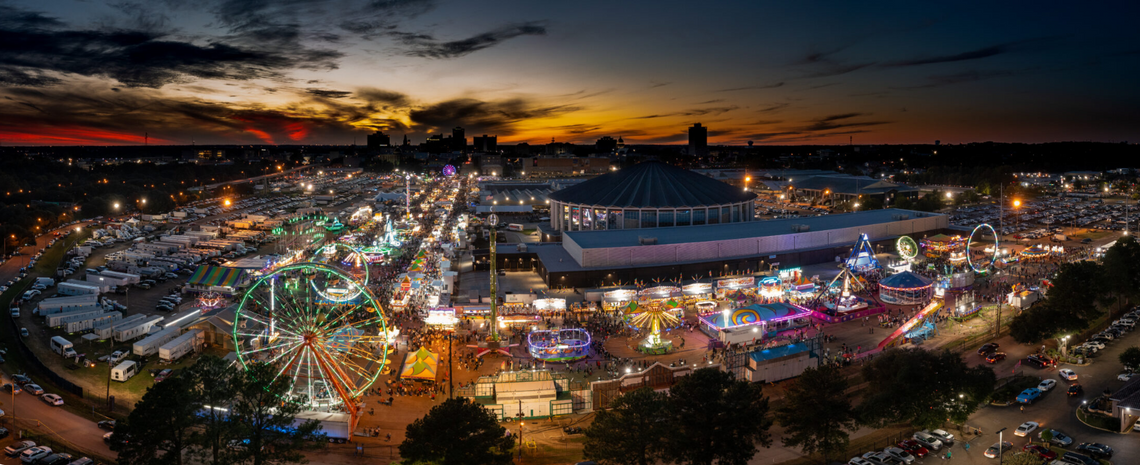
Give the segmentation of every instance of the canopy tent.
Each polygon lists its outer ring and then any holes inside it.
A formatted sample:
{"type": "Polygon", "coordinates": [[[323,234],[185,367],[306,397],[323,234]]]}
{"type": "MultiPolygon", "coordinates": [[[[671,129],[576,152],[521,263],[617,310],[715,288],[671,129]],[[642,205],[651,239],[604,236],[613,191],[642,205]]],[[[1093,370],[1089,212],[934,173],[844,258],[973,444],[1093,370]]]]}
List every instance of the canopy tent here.
{"type": "Polygon", "coordinates": [[[245,270],[237,268],[209,266],[199,266],[197,270],[191,275],[187,282],[187,286],[193,289],[200,290],[221,290],[218,288],[223,288],[231,292],[246,282],[246,275],[245,270]]]}
{"type": "Polygon", "coordinates": [[[1023,250],[1021,253],[1022,256],[1031,257],[1039,257],[1048,255],[1050,252],[1049,248],[1039,245],[1034,245],[1034,246],[1023,250]]]}
{"type": "Polygon", "coordinates": [[[438,355],[429,351],[425,348],[420,348],[418,351],[408,354],[405,359],[403,368],[400,374],[400,378],[435,381],[439,359],[438,355]]]}

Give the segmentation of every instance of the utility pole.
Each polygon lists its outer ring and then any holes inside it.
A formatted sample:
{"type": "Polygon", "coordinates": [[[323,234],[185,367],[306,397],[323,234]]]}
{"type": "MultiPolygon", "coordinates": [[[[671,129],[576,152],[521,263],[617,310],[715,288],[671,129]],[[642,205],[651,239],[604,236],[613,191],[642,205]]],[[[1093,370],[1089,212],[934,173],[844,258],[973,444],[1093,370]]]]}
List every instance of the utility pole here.
{"type": "Polygon", "coordinates": [[[497,279],[496,260],[497,238],[496,227],[498,223],[498,218],[496,214],[492,213],[488,219],[488,223],[491,227],[490,244],[490,280],[491,316],[490,341],[499,341],[499,335],[497,329],[497,279]]]}

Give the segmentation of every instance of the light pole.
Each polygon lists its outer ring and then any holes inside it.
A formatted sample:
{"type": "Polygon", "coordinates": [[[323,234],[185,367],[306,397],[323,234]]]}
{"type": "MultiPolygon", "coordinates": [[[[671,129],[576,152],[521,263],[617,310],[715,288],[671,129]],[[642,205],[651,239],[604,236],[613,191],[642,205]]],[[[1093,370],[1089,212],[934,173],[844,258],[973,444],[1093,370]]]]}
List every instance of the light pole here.
{"type": "Polygon", "coordinates": [[[999,465],[1001,465],[1003,461],[1004,444],[1003,443],[1003,432],[1007,429],[1003,427],[997,432],[999,436],[998,450],[997,453],[999,460],[999,465]]]}
{"type": "Polygon", "coordinates": [[[523,446],[523,429],[525,414],[524,416],[522,403],[520,398],[519,403],[519,410],[516,416],[519,418],[519,454],[518,456],[521,462],[523,446]]]}

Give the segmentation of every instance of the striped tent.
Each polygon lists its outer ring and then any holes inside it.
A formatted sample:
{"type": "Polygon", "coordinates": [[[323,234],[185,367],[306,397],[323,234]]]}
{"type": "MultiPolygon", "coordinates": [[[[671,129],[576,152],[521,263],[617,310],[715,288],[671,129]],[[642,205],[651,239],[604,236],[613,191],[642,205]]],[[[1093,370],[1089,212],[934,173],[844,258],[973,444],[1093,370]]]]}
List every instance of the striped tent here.
{"type": "Polygon", "coordinates": [[[236,287],[244,281],[245,273],[243,269],[225,267],[205,266],[199,266],[197,270],[191,276],[187,282],[188,285],[202,287],[228,287],[232,288],[236,287]]]}
{"type": "Polygon", "coordinates": [[[439,357],[433,353],[424,348],[420,348],[419,350],[406,356],[403,369],[400,374],[401,378],[425,380],[435,381],[439,357]]]}

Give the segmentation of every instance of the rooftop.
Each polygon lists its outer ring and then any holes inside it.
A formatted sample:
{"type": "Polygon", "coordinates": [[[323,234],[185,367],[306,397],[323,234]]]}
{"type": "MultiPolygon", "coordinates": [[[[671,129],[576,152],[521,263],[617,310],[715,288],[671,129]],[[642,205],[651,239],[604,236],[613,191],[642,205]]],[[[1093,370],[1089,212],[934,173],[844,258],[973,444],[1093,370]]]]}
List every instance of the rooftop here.
{"type": "Polygon", "coordinates": [[[572,204],[595,205],[609,207],[647,208],[690,207],[729,204],[753,200],[757,195],[694,172],[659,162],[644,162],[615,172],[602,175],[576,185],[552,193],[548,196],[553,200],[572,204]]]}
{"type": "Polygon", "coordinates": [[[865,176],[827,175],[829,176],[812,176],[791,183],[796,189],[819,190],[829,190],[834,193],[847,194],[875,194],[895,190],[901,192],[910,192],[919,190],[906,185],[873,178],[865,176]]]}
{"type": "Polygon", "coordinates": [[[676,244],[795,234],[792,225],[807,225],[812,232],[826,230],[875,225],[899,220],[898,215],[908,215],[910,219],[926,216],[944,216],[940,214],[898,209],[884,209],[801,218],[768,220],[712,225],[686,226],[666,228],[610,230],[602,231],[563,231],[564,238],[570,238],[583,249],[596,248],[627,247],[640,245],[639,237],[653,237],[657,239],[657,244],[676,244]]]}

